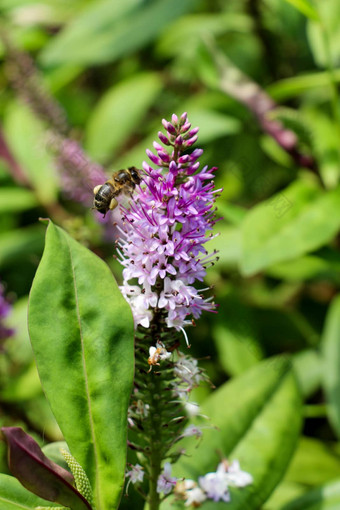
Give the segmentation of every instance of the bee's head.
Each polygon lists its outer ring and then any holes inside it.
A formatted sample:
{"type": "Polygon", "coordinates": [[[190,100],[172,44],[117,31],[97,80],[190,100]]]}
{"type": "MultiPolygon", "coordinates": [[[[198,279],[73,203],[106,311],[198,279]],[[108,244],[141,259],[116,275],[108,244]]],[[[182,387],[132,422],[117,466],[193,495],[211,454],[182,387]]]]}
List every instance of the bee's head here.
{"type": "Polygon", "coordinates": [[[140,184],[141,180],[141,178],[138,169],[135,167],[129,167],[128,169],[130,173],[132,179],[135,184],[140,184]]]}

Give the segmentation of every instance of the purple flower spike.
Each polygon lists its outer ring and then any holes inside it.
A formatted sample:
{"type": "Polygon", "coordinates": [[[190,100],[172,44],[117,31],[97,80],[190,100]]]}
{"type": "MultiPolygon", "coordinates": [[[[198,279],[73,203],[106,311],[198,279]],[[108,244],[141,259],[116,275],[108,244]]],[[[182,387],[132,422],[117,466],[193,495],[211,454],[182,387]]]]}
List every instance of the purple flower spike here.
{"type": "Polygon", "coordinates": [[[162,315],[166,327],[181,330],[199,317],[204,310],[214,312],[216,307],[211,298],[202,295],[207,289],[197,289],[192,285],[197,281],[202,282],[207,268],[217,260],[216,253],[209,255],[204,245],[212,236],[211,231],[216,221],[214,203],[218,190],[213,190],[213,169],[209,170],[205,167],[200,170],[197,159],[202,153],[202,149],[197,149],[190,154],[182,154],[189,143],[193,144],[195,136],[187,140],[183,129],[187,114],[183,114],[177,123],[172,116],[173,125],[163,120],[163,124],[167,131],[167,139],[171,145],[168,152],[156,143],[157,156],[147,149],[147,154],[155,167],[143,163],[144,172],[142,185],[136,189],[130,209],[122,208],[124,224],[119,245],[120,262],[124,267],[122,292],[131,306],[136,324],[148,328],[152,322],[155,312],[162,315]],[[183,141],[183,145],[176,142],[183,141]]]}
{"type": "Polygon", "coordinates": [[[8,301],[5,299],[4,294],[4,289],[2,285],[0,283],[0,350],[1,348],[1,342],[10,337],[14,334],[14,330],[10,328],[6,327],[3,321],[11,312],[12,308],[8,301]]]}

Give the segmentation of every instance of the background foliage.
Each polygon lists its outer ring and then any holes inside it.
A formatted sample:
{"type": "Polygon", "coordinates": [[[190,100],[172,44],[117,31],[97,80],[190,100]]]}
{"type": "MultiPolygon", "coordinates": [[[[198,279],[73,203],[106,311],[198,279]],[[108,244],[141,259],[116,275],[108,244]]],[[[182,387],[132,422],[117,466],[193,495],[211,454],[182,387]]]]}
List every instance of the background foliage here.
{"type": "MultiPolygon", "coordinates": [[[[225,188],[217,206],[223,219],[217,224],[221,235],[209,244],[220,251],[220,262],[209,270],[208,277],[219,304],[219,315],[203,316],[198,327],[190,329],[191,353],[201,360],[216,388],[232,380],[225,396],[223,387],[207,405],[208,385],[194,395],[221,429],[226,425],[226,452],[236,452],[247,469],[261,469],[261,460],[266,459],[258,488],[259,503],[235,499],[230,508],[258,508],[278,510],[339,508],[340,500],[340,303],[338,295],[340,282],[340,115],[338,89],[340,74],[339,2],[335,0],[238,0],[220,1],[124,0],[51,0],[41,3],[30,0],[0,0],[1,24],[15,47],[32,55],[39,71],[37,82],[45,98],[55,98],[67,117],[68,134],[81,143],[90,157],[109,172],[130,165],[140,166],[164,118],[187,111],[191,124],[200,126],[199,146],[204,148],[203,163],[219,167],[216,186],[225,188]],[[253,447],[265,428],[264,442],[272,438],[267,450],[253,447]],[[266,377],[265,364],[279,354],[283,360],[271,365],[271,379],[266,377]],[[295,376],[303,402],[302,410],[291,377],[295,376]],[[229,412],[221,416],[221,402],[228,402],[229,412]]],[[[119,282],[122,269],[113,258],[115,243],[95,219],[91,207],[77,204],[67,195],[53,154],[48,147],[45,122],[34,113],[34,104],[23,100],[25,83],[12,84],[6,46],[1,45],[0,94],[0,277],[15,308],[7,321],[16,331],[0,356],[0,425],[21,425],[42,443],[63,439],[41,390],[29,343],[26,322],[27,296],[43,250],[45,229],[37,219],[48,216],[106,260],[119,282]]],[[[0,472],[8,473],[3,447],[0,443],[0,472]]]]}

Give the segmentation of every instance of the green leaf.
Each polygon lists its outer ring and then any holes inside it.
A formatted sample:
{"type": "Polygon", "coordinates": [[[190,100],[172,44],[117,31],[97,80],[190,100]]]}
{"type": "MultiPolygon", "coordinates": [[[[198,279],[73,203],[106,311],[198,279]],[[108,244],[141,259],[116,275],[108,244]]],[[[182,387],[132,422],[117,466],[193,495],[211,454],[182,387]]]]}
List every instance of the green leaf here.
{"type": "Polygon", "coordinates": [[[340,5],[338,0],[329,0],[326,2],[318,0],[317,5],[320,21],[321,22],[317,22],[310,20],[307,26],[307,36],[310,48],[316,63],[319,67],[328,68],[329,65],[338,66],[340,54],[340,40],[338,26],[338,21],[340,13],[340,5]]]}
{"type": "MultiPolygon", "coordinates": [[[[202,414],[209,416],[211,423],[219,429],[206,429],[200,447],[192,452],[188,448],[188,456],[182,457],[176,466],[176,474],[196,480],[205,473],[216,470],[221,452],[230,459],[238,459],[242,469],[250,473],[254,479],[253,484],[243,489],[231,489],[231,501],[228,505],[229,510],[258,510],[282,477],[296,445],[301,423],[301,400],[290,367],[289,360],[282,358],[273,358],[260,363],[240,376],[223,385],[204,402],[201,408],[202,414]]],[[[225,503],[205,502],[205,508],[220,509],[225,508],[225,503]]]]}
{"type": "Polygon", "coordinates": [[[68,446],[66,442],[64,441],[54,441],[56,442],[49,443],[43,446],[42,449],[43,453],[51,460],[57,464],[65,469],[66,469],[70,470],[68,465],[64,457],[61,452],[61,450],[64,450],[69,451],[68,446]]]}
{"type": "Polygon", "coordinates": [[[218,354],[219,360],[226,372],[231,375],[239,375],[258,362],[261,358],[261,351],[259,346],[253,338],[247,334],[247,331],[239,330],[229,323],[214,326],[213,333],[218,354]]]}
{"type": "Polygon", "coordinates": [[[172,0],[159,0],[151,2],[142,2],[138,0],[129,0],[121,3],[114,0],[106,0],[92,5],[67,28],[52,40],[42,53],[41,60],[44,65],[51,66],[73,63],[79,65],[96,65],[114,61],[133,52],[142,48],[156,38],[172,21],[191,9],[195,4],[195,0],[183,0],[179,3],[172,0]]]}
{"type": "Polygon", "coordinates": [[[291,260],[318,248],[331,241],[339,229],[340,225],[339,205],[340,201],[340,187],[327,193],[323,192],[310,183],[297,181],[290,186],[259,205],[255,206],[247,216],[242,226],[242,241],[241,270],[244,275],[251,275],[276,263],[291,260]]]}
{"type": "Polygon", "coordinates": [[[194,107],[195,106],[189,107],[194,102],[192,101],[184,105],[184,111],[188,111],[189,120],[193,126],[200,126],[199,137],[199,141],[201,144],[205,144],[219,138],[236,134],[240,132],[241,128],[241,123],[237,118],[217,112],[212,110],[194,107]]]}
{"type": "Polygon", "coordinates": [[[340,165],[339,138],[334,127],[334,120],[330,118],[327,114],[315,108],[308,108],[303,113],[303,121],[308,124],[312,136],[313,144],[313,151],[320,167],[320,174],[324,183],[326,188],[335,188],[340,180],[340,165]]]}
{"type": "Polygon", "coordinates": [[[96,106],[91,115],[87,127],[86,148],[92,157],[100,161],[104,161],[109,157],[113,157],[117,150],[124,144],[131,133],[135,132],[147,111],[154,101],[161,89],[162,85],[160,77],[157,73],[141,73],[118,84],[107,91],[96,106]]]}
{"type": "Polygon", "coordinates": [[[248,308],[243,305],[235,295],[232,294],[224,299],[220,304],[222,313],[217,316],[213,329],[213,337],[217,349],[219,361],[224,369],[227,373],[234,376],[242,373],[252,366],[258,363],[263,357],[262,349],[256,337],[257,337],[253,322],[253,318],[248,308]]]}
{"type": "Polygon", "coordinates": [[[340,436],[340,345],[339,341],[340,335],[340,296],[337,296],[332,302],[328,311],[322,337],[322,346],[323,368],[322,372],[323,380],[323,385],[327,401],[327,408],[330,421],[339,438],[340,436]]]}
{"type": "Polygon", "coordinates": [[[284,0],[288,3],[292,5],[298,10],[305,16],[312,20],[317,21],[319,20],[319,16],[317,10],[306,0],[284,0]]]}
{"type": "Polygon", "coordinates": [[[292,362],[293,370],[297,380],[298,386],[302,395],[306,398],[310,397],[321,386],[322,366],[320,356],[317,351],[310,349],[298,353],[293,357],[292,362]]]}
{"type": "Polygon", "coordinates": [[[33,398],[38,395],[42,393],[40,381],[37,374],[37,370],[35,364],[32,362],[23,372],[18,375],[12,380],[0,391],[1,399],[5,402],[9,402],[16,403],[24,401],[33,398]]]}
{"type": "Polygon", "coordinates": [[[42,124],[33,114],[27,106],[18,102],[13,102],[8,109],[4,122],[4,129],[7,141],[15,157],[32,184],[35,190],[38,200],[43,204],[49,204],[57,198],[58,182],[52,154],[48,153],[47,144],[46,132],[42,124]]]}
{"type": "Polygon", "coordinates": [[[21,188],[4,188],[4,187],[0,189],[0,214],[6,212],[20,212],[37,206],[38,204],[37,200],[32,192],[28,190],[21,188]]]}
{"type": "Polygon", "coordinates": [[[116,508],[123,482],[126,458],[127,422],[127,410],[134,372],[133,321],[130,308],[122,296],[107,265],[95,255],[72,239],[61,229],[50,222],[47,229],[45,250],[31,290],[29,310],[29,331],[41,381],[53,412],[74,457],[83,467],[93,487],[97,510],[116,508]]]}
{"type": "Polygon", "coordinates": [[[201,44],[204,37],[217,37],[223,34],[236,32],[241,33],[248,34],[251,29],[251,22],[250,17],[242,13],[236,13],[229,10],[228,12],[221,11],[217,13],[208,12],[191,14],[181,17],[166,30],[162,33],[159,41],[157,41],[157,53],[167,58],[182,54],[187,51],[196,53],[197,44],[201,44]]]}
{"type": "Polygon", "coordinates": [[[292,261],[280,263],[271,267],[266,271],[269,275],[279,279],[283,279],[291,281],[301,281],[318,279],[327,280],[340,284],[340,255],[334,251],[334,253],[323,253],[319,255],[307,255],[292,261]]]}
{"type": "Polygon", "coordinates": [[[314,489],[310,491],[288,504],[282,507],[280,510],[338,510],[340,503],[340,480],[338,480],[314,489]]]}
{"type": "Polygon", "coordinates": [[[226,225],[223,219],[220,223],[219,228],[220,235],[209,241],[209,251],[217,250],[219,258],[219,265],[228,266],[235,266],[239,263],[241,254],[241,233],[240,229],[233,226],[226,225]]]}
{"type": "Polygon", "coordinates": [[[38,506],[52,506],[52,504],[42,499],[25,489],[15,477],[0,473],[0,506],[1,510],[34,510],[38,506]]]}
{"type": "Polygon", "coordinates": [[[308,437],[303,436],[300,440],[295,454],[290,465],[284,480],[299,483],[307,487],[321,485],[339,477],[340,467],[340,459],[331,449],[327,443],[308,437]]]}
{"type": "MultiPolygon", "coordinates": [[[[268,86],[266,90],[273,99],[277,101],[284,101],[293,98],[314,88],[323,88],[328,87],[330,78],[328,72],[318,72],[314,73],[308,73],[280,80],[268,86]]],[[[340,69],[335,69],[334,76],[336,82],[340,82],[340,69]]]]}
{"type": "Polygon", "coordinates": [[[0,233],[0,266],[10,265],[16,263],[24,258],[26,259],[30,255],[38,253],[40,254],[43,248],[43,228],[39,225],[34,225],[29,227],[8,231],[9,232],[0,233]]]}

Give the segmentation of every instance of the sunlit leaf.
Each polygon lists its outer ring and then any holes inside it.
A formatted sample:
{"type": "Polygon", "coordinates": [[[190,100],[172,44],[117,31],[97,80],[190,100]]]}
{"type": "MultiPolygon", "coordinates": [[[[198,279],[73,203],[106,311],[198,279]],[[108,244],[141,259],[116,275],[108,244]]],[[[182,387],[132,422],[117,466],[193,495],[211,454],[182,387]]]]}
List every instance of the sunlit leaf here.
{"type": "Polygon", "coordinates": [[[145,3],[138,0],[130,0],[123,2],[116,2],[116,0],[105,0],[99,3],[91,4],[89,8],[58,36],[54,38],[44,51],[41,57],[43,64],[48,66],[72,63],[77,64],[101,64],[112,61],[127,55],[151,42],[172,21],[192,8],[195,3],[194,0],[184,0],[175,3],[171,0],[163,0],[145,3]],[[91,45],[87,44],[90,39],[91,45]]]}
{"type": "Polygon", "coordinates": [[[130,308],[122,296],[107,265],[95,255],[68,236],[64,231],[50,223],[47,230],[45,250],[32,287],[29,310],[29,330],[40,376],[45,392],[72,454],[85,470],[92,486],[98,507],[115,508],[120,495],[124,477],[126,455],[127,411],[134,370],[133,355],[133,322],[130,308]]]}
{"type": "Polygon", "coordinates": [[[315,21],[318,21],[319,19],[318,11],[312,6],[308,0],[285,0],[285,1],[293,6],[298,10],[304,15],[309,18],[315,21]]]}
{"type": "MultiPolygon", "coordinates": [[[[258,509],[268,496],[282,477],[295,448],[301,424],[301,403],[298,391],[290,369],[290,361],[280,358],[274,358],[260,363],[240,376],[223,385],[210,396],[201,407],[202,414],[206,415],[218,429],[205,430],[202,442],[197,450],[188,449],[188,455],[181,458],[176,468],[176,473],[179,477],[184,476],[196,480],[207,472],[215,471],[221,454],[231,459],[238,459],[243,470],[250,472],[254,479],[253,484],[241,489],[231,489],[231,502],[227,504],[230,510],[258,509]]],[[[225,503],[208,501],[204,503],[207,509],[225,508],[225,503]]]]}
{"type": "Polygon", "coordinates": [[[340,187],[327,193],[323,193],[313,185],[297,181],[284,191],[278,193],[266,201],[253,208],[246,218],[242,225],[242,248],[241,269],[244,275],[250,275],[276,263],[291,260],[318,248],[331,241],[340,227],[340,216],[338,212],[340,196],[340,187]]]}
{"type": "Polygon", "coordinates": [[[54,162],[52,156],[47,149],[47,145],[46,131],[42,124],[30,110],[27,105],[17,102],[11,104],[6,113],[4,121],[4,129],[7,141],[15,157],[34,188],[38,200],[43,204],[49,204],[55,200],[58,192],[58,181],[54,162]]]}
{"type": "Polygon", "coordinates": [[[138,127],[147,111],[154,101],[162,86],[161,80],[159,75],[155,73],[141,73],[122,82],[108,90],[103,96],[91,114],[87,128],[86,148],[91,156],[100,161],[105,161],[108,157],[112,158],[117,150],[122,146],[127,139],[138,127]]]}

